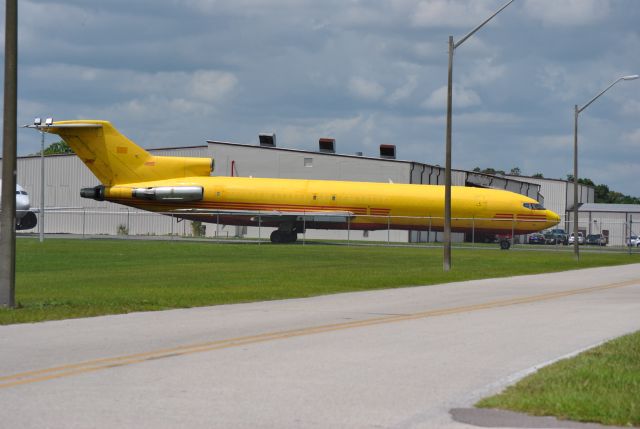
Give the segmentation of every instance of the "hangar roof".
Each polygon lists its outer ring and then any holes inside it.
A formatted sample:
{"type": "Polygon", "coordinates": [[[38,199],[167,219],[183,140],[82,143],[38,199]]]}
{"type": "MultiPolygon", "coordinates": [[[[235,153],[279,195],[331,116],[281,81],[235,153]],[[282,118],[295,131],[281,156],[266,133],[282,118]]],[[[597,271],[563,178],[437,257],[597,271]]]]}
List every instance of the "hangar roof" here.
{"type": "Polygon", "coordinates": [[[579,206],[579,211],[584,212],[603,212],[626,213],[640,213],[640,205],[632,204],[615,204],[593,203],[586,203],[579,206]]]}

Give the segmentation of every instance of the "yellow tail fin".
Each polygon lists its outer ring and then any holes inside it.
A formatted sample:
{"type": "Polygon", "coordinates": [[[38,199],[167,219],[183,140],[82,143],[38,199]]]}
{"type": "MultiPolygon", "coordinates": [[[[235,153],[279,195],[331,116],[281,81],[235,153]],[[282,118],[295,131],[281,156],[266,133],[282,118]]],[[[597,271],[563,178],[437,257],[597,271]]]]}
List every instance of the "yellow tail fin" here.
{"type": "Polygon", "coordinates": [[[107,121],[79,120],[77,121],[56,121],[51,126],[40,128],[44,131],[59,135],[73,150],[77,155],[100,181],[103,185],[110,186],[119,184],[143,182],[176,178],[199,176],[209,176],[213,168],[213,160],[208,158],[174,157],[153,156],[120,133],[107,121]]]}

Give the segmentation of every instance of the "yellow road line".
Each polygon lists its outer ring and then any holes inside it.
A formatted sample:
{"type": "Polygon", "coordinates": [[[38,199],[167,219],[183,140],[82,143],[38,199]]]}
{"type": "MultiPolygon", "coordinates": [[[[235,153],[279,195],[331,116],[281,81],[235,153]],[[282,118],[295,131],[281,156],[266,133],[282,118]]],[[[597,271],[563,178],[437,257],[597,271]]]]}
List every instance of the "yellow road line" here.
{"type": "Polygon", "coordinates": [[[226,339],[158,350],[121,356],[91,360],[78,363],[37,370],[18,373],[6,376],[0,376],[0,389],[55,379],[158,359],[229,348],[270,341],[289,338],[396,322],[471,312],[488,309],[531,303],[606,290],[639,284],[640,278],[627,281],[591,287],[574,289],[537,295],[500,300],[477,304],[432,310],[404,315],[385,316],[355,321],[333,324],[226,339]]]}

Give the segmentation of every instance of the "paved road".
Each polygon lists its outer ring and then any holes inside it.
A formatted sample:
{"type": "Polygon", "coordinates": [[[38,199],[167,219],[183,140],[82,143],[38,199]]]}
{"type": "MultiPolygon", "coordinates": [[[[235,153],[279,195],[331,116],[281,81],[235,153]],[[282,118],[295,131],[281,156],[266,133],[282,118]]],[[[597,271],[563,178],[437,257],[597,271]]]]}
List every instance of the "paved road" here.
{"type": "Polygon", "coordinates": [[[196,428],[473,428],[452,420],[450,409],[469,407],[483,395],[500,390],[505,384],[534,367],[623,334],[640,329],[640,264],[551,274],[465,282],[451,284],[280,301],[157,312],[0,327],[0,427],[41,428],[185,427],[196,428]]]}

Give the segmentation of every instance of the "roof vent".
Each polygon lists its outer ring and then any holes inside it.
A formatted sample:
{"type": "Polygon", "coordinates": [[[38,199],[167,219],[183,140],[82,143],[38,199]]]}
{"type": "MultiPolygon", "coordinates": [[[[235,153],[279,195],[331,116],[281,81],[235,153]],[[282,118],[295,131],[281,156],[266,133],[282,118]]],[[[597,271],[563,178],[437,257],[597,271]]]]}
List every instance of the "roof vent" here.
{"type": "Polygon", "coordinates": [[[320,138],[319,141],[319,152],[326,153],[335,153],[335,139],[331,138],[320,138]]]}
{"type": "Polygon", "coordinates": [[[355,152],[355,155],[358,156],[363,156],[363,152],[357,151],[359,152],[355,152]]]}
{"type": "Polygon", "coordinates": [[[276,147],[276,134],[274,133],[260,133],[259,136],[259,142],[260,146],[265,147],[276,147]]]}
{"type": "Polygon", "coordinates": [[[396,145],[382,144],[380,146],[380,158],[391,159],[396,159],[396,145]]]}

